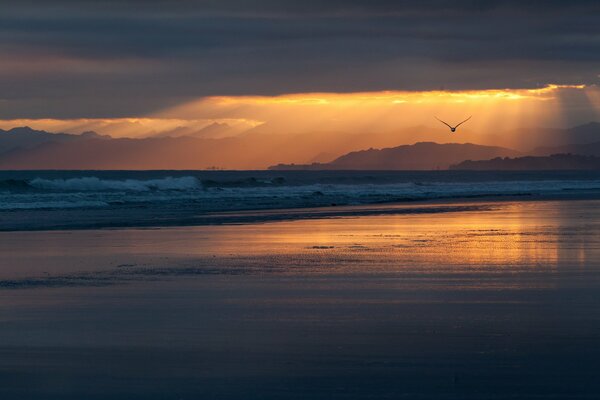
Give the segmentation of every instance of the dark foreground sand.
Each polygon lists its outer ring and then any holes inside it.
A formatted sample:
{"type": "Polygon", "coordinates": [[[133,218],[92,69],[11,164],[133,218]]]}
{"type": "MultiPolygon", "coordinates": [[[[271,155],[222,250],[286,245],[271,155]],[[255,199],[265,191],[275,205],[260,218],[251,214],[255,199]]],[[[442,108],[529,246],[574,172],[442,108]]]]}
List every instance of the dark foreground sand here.
{"type": "Polygon", "coordinates": [[[0,399],[432,399],[560,399],[600,399],[600,201],[578,201],[516,202],[491,203],[468,211],[310,220],[246,225],[127,230],[97,230],[0,233],[0,399]]]}

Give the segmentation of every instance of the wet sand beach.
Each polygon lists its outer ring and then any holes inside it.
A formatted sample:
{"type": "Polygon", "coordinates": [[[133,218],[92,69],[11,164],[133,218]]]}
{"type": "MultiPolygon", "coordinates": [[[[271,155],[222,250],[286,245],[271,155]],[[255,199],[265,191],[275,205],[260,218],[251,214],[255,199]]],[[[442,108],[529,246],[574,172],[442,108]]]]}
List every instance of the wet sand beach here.
{"type": "Polygon", "coordinates": [[[234,225],[125,229],[0,232],[0,399],[367,399],[372,398],[409,399],[594,399],[600,397],[600,382],[597,378],[600,355],[600,200],[522,201],[457,203],[447,212],[352,216],[234,225]]]}

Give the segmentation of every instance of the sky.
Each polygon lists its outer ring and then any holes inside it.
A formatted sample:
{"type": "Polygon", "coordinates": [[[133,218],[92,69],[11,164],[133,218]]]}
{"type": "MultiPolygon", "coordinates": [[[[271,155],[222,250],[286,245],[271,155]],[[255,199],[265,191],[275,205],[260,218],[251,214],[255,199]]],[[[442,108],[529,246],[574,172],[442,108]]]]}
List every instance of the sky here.
{"type": "Polygon", "coordinates": [[[435,126],[434,114],[453,123],[474,114],[470,127],[486,134],[491,128],[509,130],[519,126],[572,126],[600,118],[600,2],[579,0],[565,1],[462,1],[254,0],[177,1],[159,0],[68,0],[1,2],[0,6],[0,128],[23,124],[78,133],[89,129],[112,135],[140,137],[168,132],[183,127],[192,131],[216,122],[229,124],[232,134],[261,126],[282,133],[298,130],[371,130],[386,131],[413,126],[435,126]]]}

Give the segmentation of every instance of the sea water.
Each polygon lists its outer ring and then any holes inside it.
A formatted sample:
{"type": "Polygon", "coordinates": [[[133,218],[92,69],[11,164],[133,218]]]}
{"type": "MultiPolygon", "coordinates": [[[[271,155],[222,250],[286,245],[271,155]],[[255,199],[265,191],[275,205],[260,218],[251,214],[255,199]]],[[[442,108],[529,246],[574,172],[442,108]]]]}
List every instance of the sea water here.
{"type": "MultiPolygon", "coordinates": [[[[575,196],[600,192],[600,171],[489,172],[485,171],[223,171],[1,171],[0,176],[0,230],[75,228],[181,225],[203,215],[235,211],[299,209],[321,207],[358,206],[430,200],[508,196],[536,197],[566,195],[575,196]]],[[[220,218],[211,218],[211,223],[220,222],[220,218]]]]}

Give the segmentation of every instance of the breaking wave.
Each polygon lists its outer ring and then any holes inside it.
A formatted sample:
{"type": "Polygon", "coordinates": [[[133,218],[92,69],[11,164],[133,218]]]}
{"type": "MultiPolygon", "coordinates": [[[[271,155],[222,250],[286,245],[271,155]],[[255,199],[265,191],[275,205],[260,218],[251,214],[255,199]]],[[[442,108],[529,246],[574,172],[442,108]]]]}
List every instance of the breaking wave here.
{"type": "Polygon", "coordinates": [[[192,176],[170,177],[143,180],[137,179],[105,179],[91,176],[63,179],[47,179],[38,177],[30,180],[9,179],[0,181],[0,191],[11,191],[15,192],[31,190],[43,190],[69,192],[116,191],[132,191],[136,192],[155,191],[181,191],[214,188],[246,188],[275,187],[285,185],[286,181],[282,178],[266,179],[249,178],[228,180],[214,180],[210,179],[202,180],[192,176]]]}
{"type": "Polygon", "coordinates": [[[4,202],[0,203],[0,210],[26,210],[49,209],[58,209],[81,208],[96,208],[109,206],[108,203],[101,201],[68,201],[43,201],[21,202],[14,202],[10,203],[4,202]]]}
{"type": "Polygon", "coordinates": [[[571,196],[600,192],[600,172],[531,172],[511,173],[445,172],[294,172],[273,174],[265,171],[220,171],[211,173],[199,171],[58,171],[0,172],[0,206],[0,211],[49,209],[82,209],[83,216],[86,209],[96,210],[103,218],[146,214],[151,220],[159,215],[184,214],[192,216],[204,213],[249,210],[270,210],[351,205],[356,206],[374,204],[439,199],[470,198],[504,196],[544,196],[561,194],[571,196]]]}
{"type": "Polygon", "coordinates": [[[186,176],[177,178],[169,177],[159,179],[141,180],[132,179],[118,180],[112,180],[100,179],[96,177],[87,177],[64,179],[48,179],[36,178],[28,182],[28,186],[39,189],[62,191],[99,191],[112,190],[133,191],[140,192],[156,190],[177,190],[181,191],[200,188],[200,185],[196,177],[186,176]]]}

